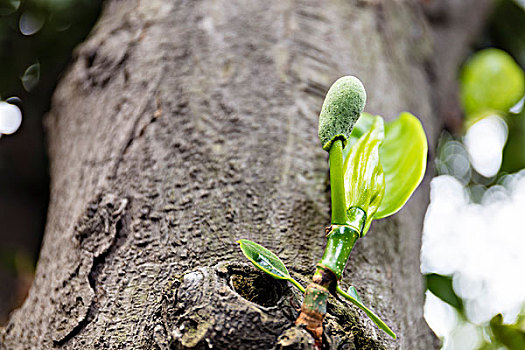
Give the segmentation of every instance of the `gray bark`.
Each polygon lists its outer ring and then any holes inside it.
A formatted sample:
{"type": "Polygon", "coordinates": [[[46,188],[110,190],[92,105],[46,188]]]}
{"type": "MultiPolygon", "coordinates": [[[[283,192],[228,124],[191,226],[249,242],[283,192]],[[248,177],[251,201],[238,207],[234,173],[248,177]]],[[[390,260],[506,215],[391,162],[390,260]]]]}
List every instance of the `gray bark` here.
{"type": "MultiPolygon", "coordinates": [[[[296,278],[306,285],[323,250],[330,210],[328,186],[327,156],[317,138],[317,117],[326,90],[340,75],[355,74],[364,82],[368,95],[367,111],[392,119],[405,109],[420,117],[433,149],[440,126],[435,89],[439,85],[429,72],[433,70],[432,32],[418,2],[406,1],[205,1],[110,1],[89,39],[76,52],[74,62],[55,92],[52,109],[46,120],[51,162],[51,196],[46,232],[33,286],[24,305],[13,313],[7,326],[0,330],[0,349],[54,348],[163,349],[210,348],[227,349],[308,348],[312,338],[306,334],[294,340],[281,334],[292,327],[302,298],[288,284],[267,277],[245,262],[235,241],[241,237],[256,241],[277,252],[296,278]]],[[[423,287],[418,265],[422,221],[428,199],[428,173],[425,182],[398,215],[375,223],[354,250],[342,283],[355,285],[365,303],[371,306],[398,334],[399,340],[391,340],[354,307],[333,300],[325,323],[327,347],[335,349],[432,349],[439,345],[422,317],[423,287]]],[[[468,28],[455,31],[465,42],[474,32],[468,28]]],[[[481,11],[486,2],[468,1],[481,11]]],[[[459,63],[456,56],[446,66],[459,63]]]]}

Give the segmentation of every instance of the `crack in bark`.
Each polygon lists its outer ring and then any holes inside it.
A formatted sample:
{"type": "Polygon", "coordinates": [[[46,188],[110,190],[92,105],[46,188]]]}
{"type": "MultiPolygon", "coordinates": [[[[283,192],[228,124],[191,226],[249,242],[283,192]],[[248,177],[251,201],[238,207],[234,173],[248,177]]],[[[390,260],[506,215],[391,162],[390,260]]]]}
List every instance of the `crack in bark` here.
{"type": "MultiPolygon", "coordinates": [[[[145,105],[140,109],[137,117],[134,122],[132,127],[128,135],[127,140],[119,152],[114,164],[113,169],[108,177],[108,179],[112,180],[117,178],[118,171],[120,166],[124,159],[124,158],[134,141],[143,136],[145,131],[149,125],[153,124],[162,114],[162,108],[159,99],[157,95],[156,102],[156,107],[152,117],[148,121],[148,122],[139,129],[139,125],[144,116],[148,110],[152,107],[150,98],[148,99],[145,105]]],[[[154,85],[149,90],[146,94],[151,91],[156,91],[159,86],[160,86],[163,74],[160,74],[160,77],[156,80],[154,85]]]]}
{"type": "Polygon", "coordinates": [[[80,333],[80,331],[86,327],[90,320],[88,318],[92,313],[92,309],[95,302],[96,301],[92,300],[90,305],[86,314],[82,320],[80,320],[74,328],[61,339],[57,340],[53,340],[53,344],[55,347],[59,347],[66,344],[69,341],[78,334],[80,333]]]}
{"type": "MultiPolygon", "coordinates": [[[[89,204],[84,216],[80,219],[76,229],[77,233],[75,237],[80,245],[82,251],[88,255],[86,259],[90,261],[87,273],[87,280],[88,286],[91,290],[91,296],[89,306],[82,317],[78,319],[76,325],[70,330],[53,340],[53,346],[58,347],[64,345],[70,340],[77,335],[96,317],[97,311],[96,287],[99,274],[107,258],[111,256],[123,243],[125,238],[126,223],[130,220],[129,213],[126,212],[126,208],[129,202],[127,198],[117,200],[117,197],[111,194],[107,194],[104,196],[99,195],[97,199],[89,204]]],[[[69,282],[73,278],[83,278],[81,271],[84,259],[79,264],[69,282]]],[[[83,302],[82,296],[76,296],[76,302],[83,302]]],[[[67,285],[67,281],[63,282],[67,285]]]]}

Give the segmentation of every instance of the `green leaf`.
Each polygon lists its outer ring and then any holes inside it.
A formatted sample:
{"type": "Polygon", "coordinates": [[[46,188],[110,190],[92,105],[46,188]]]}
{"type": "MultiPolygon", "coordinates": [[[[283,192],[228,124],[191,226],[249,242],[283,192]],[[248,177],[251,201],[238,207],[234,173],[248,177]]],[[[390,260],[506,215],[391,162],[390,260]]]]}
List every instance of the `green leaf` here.
{"type": "Polygon", "coordinates": [[[351,133],[348,138],[346,147],[344,149],[344,159],[346,159],[349,153],[352,146],[364,135],[370,130],[376,119],[376,117],[368,113],[362,113],[360,117],[357,121],[353,128],[351,133]]]}
{"type": "Polygon", "coordinates": [[[482,344],[476,349],[479,350],[501,350],[499,345],[495,343],[485,340],[484,340],[482,344]]]}
{"type": "Polygon", "coordinates": [[[240,244],[241,252],[258,268],[274,278],[288,280],[304,293],[305,289],[296,281],[292,278],[283,262],[272,252],[266,248],[252,241],[242,239],[236,242],[240,244]]]}
{"type": "Polygon", "coordinates": [[[452,281],[452,277],[431,273],[433,274],[426,274],[425,276],[427,289],[438,298],[457,309],[458,311],[463,312],[463,303],[461,298],[456,295],[453,288],[452,281]]]}
{"type": "Polygon", "coordinates": [[[379,150],[381,164],[385,175],[385,195],[373,219],[378,219],[386,217],[395,213],[403,207],[422,180],[426,169],[426,164],[428,147],[424,130],[421,124],[417,118],[408,112],[403,112],[397,119],[385,124],[385,138],[379,150]]]}
{"type": "Polygon", "coordinates": [[[379,148],[383,140],[384,134],[384,126],[382,117],[374,117],[375,119],[369,131],[359,139],[350,149],[344,163],[344,184],[346,196],[346,202],[347,208],[357,207],[362,209],[366,212],[367,216],[365,224],[365,228],[361,235],[365,234],[369,227],[374,214],[379,207],[385,192],[385,181],[382,167],[380,161],[379,148]]]}
{"type": "Polygon", "coordinates": [[[290,275],[286,267],[276,255],[264,247],[252,241],[241,239],[238,242],[243,253],[255,266],[273,277],[277,279],[288,279],[290,275]]]}
{"type": "Polygon", "coordinates": [[[396,334],[387,326],[385,322],[380,319],[375,313],[362,304],[357,295],[357,293],[353,287],[350,286],[349,292],[354,293],[355,291],[355,296],[346,293],[337,285],[336,291],[345,298],[364,311],[367,316],[382,330],[395,339],[397,338],[396,334]]]}
{"type": "Polygon", "coordinates": [[[490,327],[497,341],[506,346],[510,350],[521,350],[525,349],[525,331],[521,329],[516,325],[512,325],[503,324],[503,318],[501,314],[498,314],[491,319],[490,323],[490,327]]]}
{"type": "Polygon", "coordinates": [[[467,124],[472,118],[477,119],[479,114],[482,114],[488,111],[498,111],[506,113],[514,105],[520,100],[525,91],[525,85],[524,72],[509,54],[499,49],[489,48],[478,52],[471,57],[465,64],[462,69],[460,76],[460,89],[461,101],[467,115],[467,124]]]}
{"type": "Polygon", "coordinates": [[[347,291],[347,294],[351,296],[357,300],[357,301],[361,302],[361,300],[359,296],[355,287],[354,286],[350,286],[347,291]]]}
{"type": "MultiPolygon", "coordinates": [[[[400,210],[420,183],[425,173],[428,146],[424,131],[419,120],[410,113],[404,112],[394,121],[385,123],[384,139],[379,148],[379,157],[385,180],[385,193],[376,213],[371,217],[371,211],[366,212],[369,218],[363,234],[367,231],[372,220],[386,217],[395,213],[400,210]]],[[[373,116],[367,113],[362,113],[348,140],[348,146],[344,148],[345,166],[351,166],[345,162],[352,151],[353,146],[370,131],[371,127],[379,116],[373,116]]],[[[346,192],[351,184],[345,183],[346,192]]],[[[350,207],[348,201],[346,207],[350,207]]]]}

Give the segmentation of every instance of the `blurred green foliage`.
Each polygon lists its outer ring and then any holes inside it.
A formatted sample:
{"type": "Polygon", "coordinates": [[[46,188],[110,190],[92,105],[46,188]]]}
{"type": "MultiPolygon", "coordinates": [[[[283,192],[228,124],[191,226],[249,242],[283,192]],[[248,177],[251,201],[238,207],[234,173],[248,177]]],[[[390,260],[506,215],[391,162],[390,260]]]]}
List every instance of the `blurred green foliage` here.
{"type": "Polygon", "coordinates": [[[474,54],[464,65],[460,74],[461,100],[466,116],[466,120],[467,126],[475,122],[483,115],[489,113],[505,113],[521,99],[525,90],[524,72],[509,54],[501,50],[493,48],[488,48],[474,54]]]}
{"type": "Polygon", "coordinates": [[[494,337],[496,341],[504,345],[511,350],[521,350],[525,349],[525,318],[523,315],[519,318],[515,324],[503,324],[503,317],[500,313],[491,319],[490,324],[490,328],[494,337]]]}
{"type": "Polygon", "coordinates": [[[488,31],[488,40],[493,43],[497,44],[498,47],[512,55],[517,61],[521,67],[525,67],[525,12],[522,6],[515,1],[511,0],[500,0],[496,2],[495,9],[489,22],[488,31]]]}
{"type": "Polygon", "coordinates": [[[460,313],[463,313],[463,302],[460,297],[457,296],[453,288],[452,282],[452,278],[449,276],[445,276],[433,273],[425,275],[426,285],[427,289],[443,301],[460,311],[460,313]]]}
{"type": "MultiPolygon", "coordinates": [[[[490,41],[513,56],[521,67],[525,68],[525,15],[524,2],[519,3],[512,0],[499,0],[489,22],[488,31],[488,36],[490,41]]],[[[501,169],[501,173],[511,173],[519,170],[525,168],[525,110],[521,110],[516,114],[509,114],[506,120],[508,127],[508,137],[506,145],[503,152],[503,161],[501,169]]]]}
{"type": "MultiPolygon", "coordinates": [[[[488,325],[475,325],[484,335],[484,340],[477,350],[495,350],[499,349],[503,346],[510,350],[521,350],[525,349],[525,313],[521,312],[514,324],[504,324],[502,314],[497,314],[491,319],[488,325]]],[[[466,313],[462,299],[455,293],[452,282],[451,276],[444,276],[437,274],[427,274],[425,277],[427,289],[444,302],[455,308],[462,322],[470,323],[466,313]]]]}
{"type": "Polygon", "coordinates": [[[507,118],[508,132],[508,136],[506,144],[503,151],[503,159],[500,171],[507,173],[513,173],[525,168],[525,109],[518,114],[512,114],[507,118]]]}

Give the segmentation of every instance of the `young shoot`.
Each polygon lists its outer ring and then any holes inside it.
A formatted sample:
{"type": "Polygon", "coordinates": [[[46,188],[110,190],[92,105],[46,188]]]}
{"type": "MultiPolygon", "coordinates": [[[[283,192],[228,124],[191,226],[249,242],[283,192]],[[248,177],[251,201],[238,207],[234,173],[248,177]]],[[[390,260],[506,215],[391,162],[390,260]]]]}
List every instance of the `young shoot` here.
{"type": "Polygon", "coordinates": [[[318,133],[323,149],[329,152],[330,173],[332,212],[332,224],[346,224],[347,219],[345,201],[345,196],[343,180],[343,149],[346,145],[353,127],[364,108],[366,101],[366,92],[360,80],[352,76],[346,76],[337,80],[330,88],[323,104],[319,118],[319,126],[318,133]]]}
{"type": "Polygon", "coordinates": [[[346,293],[340,287],[339,283],[353,247],[358,239],[367,233],[373,220],[390,216],[401,209],[422,180],[426,168],[427,146],[426,136],[419,120],[410,113],[404,112],[394,121],[385,123],[382,117],[362,113],[366,99],[366,93],[362,84],[356,77],[347,76],[337,80],[328,91],[319,118],[319,136],[323,149],[329,152],[332,217],[324,253],[317,266],[311,282],[306,289],[293,279],[280,259],[268,249],[248,240],[240,240],[241,249],[246,257],[257,267],[275,278],[288,280],[305,295],[296,324],[304,326],[314,336],[317,346],[321,346],[323,320],[327,310],[327,302],[329,294],[342,296],[361,309],[381,329],[395,339],[395,334],[377,315],[362,303],[355,288],[351,286],[346,293]]]}

